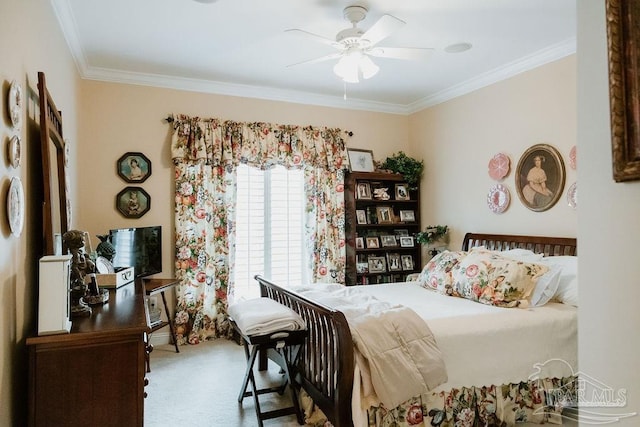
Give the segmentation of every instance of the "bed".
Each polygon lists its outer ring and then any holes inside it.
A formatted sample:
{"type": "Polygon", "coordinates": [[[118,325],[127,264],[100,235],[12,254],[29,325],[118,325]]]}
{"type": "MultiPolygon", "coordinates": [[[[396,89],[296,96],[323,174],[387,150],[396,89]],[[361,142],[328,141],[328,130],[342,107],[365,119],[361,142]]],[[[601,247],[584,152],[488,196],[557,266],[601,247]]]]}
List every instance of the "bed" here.
{"type": "MultiPolygon", "coordinates": [[[[448,373],[447,381],[430,391],[430,395],[415,396],[396,408],[375,407],[362,411],[354,397],[358,394],[357,367],[357,353],[351,328],[344,313],[304,293],[280,286],[261,276],[255,276],[261,287],[261,295],[275,300],[297,311],[307,323],[309,336],[302,352],[295,376],[299,385],[335,427],[357,425],[441,425],[451,414],[427,398],[449,401],[455,396],[457,406],[464,405],[465,400],[492,400],[487,396],[503,395],[516,396],[508,415],[500,415],[500,422],[496,421],[496,414],[474,414],[486,423],[511,423],[522,420],[521,409],[526,405],[521,396],[529,398],[538,392],[525,386],[532,377],[534,367],[550,360],[559,360],[565,364],[542,374],[541,379],[552,381],[551,388],[572,388],[573,370],[577,361],[577,309],[569,305],[553,302],[531,309],[493,307],[429,291],[414,283],[345,287],[341,292],[370,294],[382,299],[396,296],[394,303],[407,303],[400,295],[408,296],[408,304],[421,316],[431,317],[427,321],[442,351],[448,373]],[[507,316],[506,324],[523,326],[521,330],[510,328],[512,337],[502,343],[495,341],[487,343],[482,336],[463,336],[468,327],[459,327],[460,319],[472,319],[471,324],[487,329],[498,317],[491,316],[507,316]],[[522,361],[509,363],[512,368],[486,374],[482,366],[473,373],[459,371],[466,363],[464,357],[460,357],[460,340],[477,347],[467,353],[477,355],[478,362],[509,360],[510,347],[521,350],[515,358],[522,361]],[[509,341],[518,336],[539,336],[544,344],[511,345],[509,341]],[[475,317],[462,318],[458,316],[455,321],[445,318],[466,304],[471,307],[475,317]],[[432,293],[435,300],[425,307],[414,302],[423,299],[421,292],[432,293]],[[446,303],[451,303],[455,306],[438,315],[437,308],[446,303]],[[444,336],[442,331],[450,331],[458,337],[444,336]],[[525,316],[525,320],[514,320],[519,316],[525,316]]],[[[549,257],[568,258],[577,256],[577,241],[573,238],[467,233],[463,239],[462,251],[470,251],[480,246],[493,251],[524,249],[549,257]]],[[[543,422],[559,422],[559,418],[547,415],[543,422]]]]}

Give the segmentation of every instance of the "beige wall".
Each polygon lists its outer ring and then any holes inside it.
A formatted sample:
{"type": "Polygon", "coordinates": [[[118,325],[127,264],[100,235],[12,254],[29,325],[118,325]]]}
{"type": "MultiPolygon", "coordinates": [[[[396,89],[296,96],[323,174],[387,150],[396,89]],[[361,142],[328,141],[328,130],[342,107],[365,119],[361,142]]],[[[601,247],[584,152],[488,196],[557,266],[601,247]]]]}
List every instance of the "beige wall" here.
{"type": "MultiPolygon", "coordinates": [[[[41,209],[40,204],[35,198],[37,187],[41,185],[37,163],[40,156],[39,136],[36,125],[27,116],[38,115],[25,101],[22,130],[19,132],[12,128],[6,112],[6,101],[10,81],[15,80],[21,84],[26,98],[30,87],[37,93],[37,71],[45,72],[49,89],[59,109],[63,111],[65,136],[75,143],[76,137],[77,87],[79,79],[75,66],[48,1],[44,0],[3,0],[0,7],[0,81],[2,85],[0,132],[2,143],[2,160],[0,164],[0,218],[0,426],[26,425],[26,406],[27,362],[24,342],[26,337],[33,333],[35,327],[37,290],[36,275],[41,239],[37,232],[41,209]],[[5,212],[7,188],[12,177],[19,177],[23,183],[26,199],[26,219],[23,231],[19,237],[11,235],[5,212]],[[9,138],[18,133],[22,140],[22,162],[20,167],[14,170],[9,164],[5,153],[9,138]]],[[[72,160],[71,173],[75,175],[75,167],[72,160]]],[[[73,148],[72,158],[76,156],[73,148]]]]}
{"type": "MultiPolygon", "coordinates": [[[[578,5],[578,94],[577,98],[579,153],[580,207],[578,239],[580,243],[579,346],[580,371],[613,388],[615,392],[626,388],[627,406],[620,408],[609,408],[605,413],[640,413],[640,372],[637,368],[640,340],[637,328],[640,323],[639,303],[640,299],[638,248],[640,240],[640,182],[615,183],[612,178],[606,31],[605,25],[604,2],[600,0],[579,0],[578,5]]],[[[640,421],[637,415],[613,425],[638,426],[640,421]]]]}
{"type": "Polygon", "coordinates": [[[163,120],[171,113],[184,113],[192,116],[211,117],[241,121],[260,121],[277,123],[336,127],[353,131],[354,135],[347,144],[352,147],[372,149],[376,159],[383,159],[393,151],[408,147],[408,120],[405,116],[328,108],[286,103],[137,86],[88,81],[82,81],[81,92],[83,107],[79,132],[79,161],[78,170],[83,189],[80,195],[77,212],[78,223],[94,236],[116,227],[128,227],[159,224],[163,226],[163,276],[170,277],[173,273],[173,170],[170,158],[169,136],[170,126],[163,120]],[[115,195],[128,185],[116,175],[116,161],[127,151],[143,152],[152,162],[152,175],[141,186],[152,198],[151,210],[139,219],[124,218],[115,208],[115,195]]]}
{"type": "Polygon", "coordinates": [[[414,114],[410,118],[411,154],[425,160],[425,174],[422,185],[422,221],[424,225],[447,224],[452,228],[450,247],[459,249],[464,233],[469,231],[548,235],[575,237],[577,232],[576,212],[566,203],[566,188],[576,180],[576,171],[568,166],[570,148],[576,144],[576,59],[574,55],[414,114]],[[558,150],[566,165],[566,186],[557,204],[546,212],[532,212],[521,203],[516,192],[514,171],[520,158],[526,149],[538,143],[550,144],[558,150]],[[500,151],[511,158],[511,172],[501,182],[510,190],[511,200],[509,208],[502,214],[492,213],[487,206],[487,192],[496,183],[488,174],[488,161],[500,151]]]}

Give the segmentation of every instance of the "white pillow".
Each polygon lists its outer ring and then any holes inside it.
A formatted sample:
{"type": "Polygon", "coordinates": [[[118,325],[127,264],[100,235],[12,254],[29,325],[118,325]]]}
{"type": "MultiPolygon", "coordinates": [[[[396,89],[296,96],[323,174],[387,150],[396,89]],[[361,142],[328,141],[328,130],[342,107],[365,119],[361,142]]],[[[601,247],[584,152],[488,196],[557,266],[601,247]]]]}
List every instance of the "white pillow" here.
{"type": "Polygon", "coordinates": [[[556,294],[559,286],[562,269],[559,265],[548,265],[549,271],[541,276],[538,280],[535,288],[531,296],[530,305],[534,307],[538,307],[543,305],[550,301],[556,294]]]}
{"type": "Polygon", "coordinates": [[[560,267],[560,273],[558,287],[552,300],[577,307],[578,305],[578,286],[577,263],[577,256],[551,256],[543,258],[542,263],[548,266],[556,266],[560,267]]]}
{"type": "Polygon", "coordinates": [[[487,251],[494,252],[504,257],[520,261],[527,262],[539,262],[544,256],[543,254],[539,254],[527,249],[520,248],[516,248],[502,251],[494,250],[489,250],[482,246],[471,248],[472,251],[477,250],[482,250],[487,251]]]}

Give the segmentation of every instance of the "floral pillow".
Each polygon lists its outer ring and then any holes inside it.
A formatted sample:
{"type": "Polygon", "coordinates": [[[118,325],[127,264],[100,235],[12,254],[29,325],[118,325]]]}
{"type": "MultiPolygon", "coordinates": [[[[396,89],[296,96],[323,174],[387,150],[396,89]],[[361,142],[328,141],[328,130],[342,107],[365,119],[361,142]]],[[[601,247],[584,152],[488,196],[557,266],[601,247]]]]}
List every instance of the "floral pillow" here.
{"type": "Polygon", "coordinates": [[[536,286],[538,279],[548,271],[550,267],[540,264],[516,260],[506,257],[492,251],[474,250],[462,259],[453,271],[453,282],[451,294],[485,304],[504,307],[525,307],[529,306],[532,294],[536,286]]]}
{"type": "Polygon", "coordinates": [[[450,251],[446,250],[436,255],[426,264],[417,280],[420,285],[428,289],[436,290],[442,293],[446,293],[447,289],[451,289],[453,282],[452,272],[458,266],[460,262],[467,254],[467,252],[461,251],[450,251]]]}

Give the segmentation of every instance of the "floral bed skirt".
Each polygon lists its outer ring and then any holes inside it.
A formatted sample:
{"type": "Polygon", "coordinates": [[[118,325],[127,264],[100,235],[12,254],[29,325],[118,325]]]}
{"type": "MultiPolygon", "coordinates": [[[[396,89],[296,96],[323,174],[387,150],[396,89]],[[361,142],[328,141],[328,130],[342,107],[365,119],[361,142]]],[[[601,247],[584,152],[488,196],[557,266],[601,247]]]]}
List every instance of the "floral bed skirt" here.
{"type": "Polygon", "coordinates": [[[561,413],[564,407],[575,405],[577,376],[559,379],[539,379],[521,383],[497,386],[461,388],[439,393],[425,394],[412,398],[394,409],[388,410],[383,407],[371,407],[368,412],[368,427],[397,427],[408,426],[461,427],[492,426],[512,426],[519,422],[563,424],[561,413]]]}

